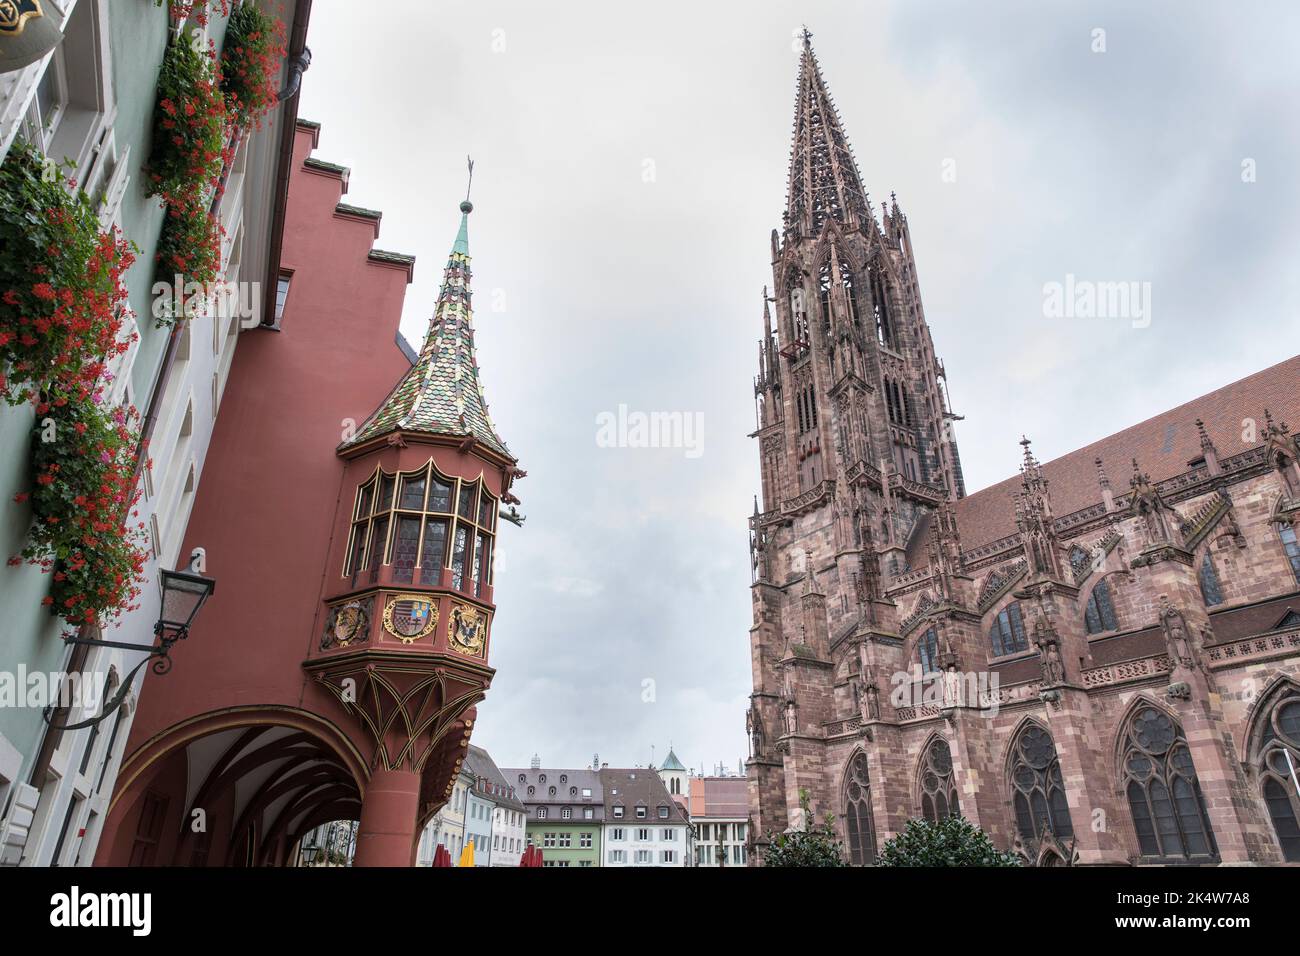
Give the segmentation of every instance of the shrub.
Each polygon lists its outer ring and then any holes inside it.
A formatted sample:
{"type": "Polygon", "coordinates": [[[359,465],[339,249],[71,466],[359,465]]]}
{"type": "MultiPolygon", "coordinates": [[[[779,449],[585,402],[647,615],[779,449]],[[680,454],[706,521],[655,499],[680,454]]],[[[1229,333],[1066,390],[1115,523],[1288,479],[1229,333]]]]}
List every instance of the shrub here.
{"type": "Polygon", "coordinates": [[[909,820],[903,832],[886,842],[877,859],[877,865],[896,867],[936,867],[959,866],[1010,867],[1021,866],[1021,861],[1014,853],[998,851],[987,834],[960,816],[949,816],[935,822],[918,819],[909,820]]]}
{"type": "Polygon", "coordinates": [[[800,789],[800,804],[803,811],[804,825],[802,830],[770,834],[769,846],[762,856],[763,865],[769,867],[843,867],[848,865],[845,860],[842,847],[835,834],[832,817],[828,814],[822,824],[816,824],[809,807],[809,797],[806,790],[800,789]]]}

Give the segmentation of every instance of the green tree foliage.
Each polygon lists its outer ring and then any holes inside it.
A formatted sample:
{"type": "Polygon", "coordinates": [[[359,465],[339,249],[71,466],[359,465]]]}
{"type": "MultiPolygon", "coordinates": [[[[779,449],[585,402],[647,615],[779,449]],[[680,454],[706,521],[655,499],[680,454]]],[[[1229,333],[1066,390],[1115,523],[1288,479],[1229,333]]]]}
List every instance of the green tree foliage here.
{"type": "Polygon", "coordinates": [[[886,842],[877,860],[878,866],[909,867],[981,866],[988,867],[1014,867],[1022,865],[1015,853],[998,851],[988,835],[961,816],[949,816],[937,822],[915,819],[909,820],[903,832],[886,842]]]}
{"type": "Polygon", "coordinates": [[[844,856],[842,845],[836,836],[833,826],[833,818],[828,814],[822,824],[816,824],[809,806],[809,797],[806,790],[800,789],[800,804],[803,811],[804,826],[802,830],[769,834],[770,844],[762,859],[763,865],[769,867],[843,867],[848,865],[844,856]]]}

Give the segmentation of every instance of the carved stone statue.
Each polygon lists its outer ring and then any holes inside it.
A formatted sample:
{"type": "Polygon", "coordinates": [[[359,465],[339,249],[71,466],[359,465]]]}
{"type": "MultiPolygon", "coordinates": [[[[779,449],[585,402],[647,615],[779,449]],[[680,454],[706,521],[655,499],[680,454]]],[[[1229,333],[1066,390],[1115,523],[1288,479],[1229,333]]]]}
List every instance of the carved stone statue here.
{"type": "Polygon", "coordinates": [[[1039,651],[1043,687],[1053,687],[1065,683],[1065,670],[1057,638],[1054,632],[1040,621],[1036,626],[1034,642],[1039,651]]]}
{"type": "Polygon", "coordinates": [[[764,743],[761,716],[755,701],[746,715],[746,728],[751,747],[751,756],[757,758],[762,756],[764,743]]]}
{"type": "Polygon", "coordinates": [[[879,691],[874,677],[865,685],[862,706],[864,720],[880,720],[879,691]]]}
{"type": "Polygon", "coordinates": [[[786,734],[793,734],[797,733],[797,706],[792,699],[788,699],[785,704],[785,708],[784,712],[786,729],[786,734]]]}
{"type": "Polygon", "coordinates": [[[1188,628],[1183,614],[1169,602],[1165,595],[1160,595],[1161,604],[1160,619],[1165,638],[1167,651],[1172,663],[1187,666],[1195,666],[1197,659],[1196,648],[1189,634],[1188,628]]]}

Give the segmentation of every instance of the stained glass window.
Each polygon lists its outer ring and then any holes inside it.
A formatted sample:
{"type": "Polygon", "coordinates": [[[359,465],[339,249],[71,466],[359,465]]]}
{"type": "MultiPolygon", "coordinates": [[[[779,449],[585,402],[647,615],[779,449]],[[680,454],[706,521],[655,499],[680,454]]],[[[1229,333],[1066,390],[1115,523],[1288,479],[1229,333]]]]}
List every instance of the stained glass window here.
{"type": "Polygon", "coordinates": [[[1128,799],[1141,854],[1146,859],[1164,862],[1217,859],[1217,849],[1187,742],[1180,727],[1164,713],[1152,707],[1144,707],[1137,712],[1129,724],[1126,736],[1126,749],[1122,765],[1122,785],[1128,799]]]}
{"type": "Polygon", "coordinates": [[[871,793],[866,755],[859,751],[852,759],[846,772],[844,797],[846,830],[851,865],[858,866],[874,864],[876,852],[874,827],[871,809],[871,793]]]}
{"type": "Polygon", "coordinates": [[[1058,758],[1051,736],[1040,726],[1030,723],[1018,736],[1013,748],[1011,781],[1017,828],[1025,841],[1038,841],[1048,829],[1058,838],[1065,839],[1074,835],[1058,758]]]}
{"type": "Polygon", "coordinates": [[[1300,862],[1300,795],[1296,787],[1296,774],[1300,774],[1300,692],[1288,685],[1277,693],[1272,703],[1263,710],[1262,730],[1257,746],[1256,763],[1264,802],[1284,858],[1288,862],[1300,862]]]}
{"type": "Polygon", "coordinates": [[[1085,619],[1086,629],[1089,634],[1093,634],[1119,629],[1110,593],[1108,582],[1104,579],[1097,583],[1090,595],[1086,606],[1085,619]]]}
{"type": "Polygon", "coordinates": [[[1200,587],[1206,606],[1214,606],[1224,602],[1217,574],[1211,556],[1207,550],[1204,556],[1198,574],[1200,587]]]}
{"type": "Polygon", "coordinates": [[[1012,602],[998,614],[990,631],[990,640],[993,657],[1028,650],[1028,643],[1019,602],[1012,602]]]}
{"type": "Polygon", "coordinates": [[[939,671],[938,658],[938,647],[937,634],[935,628],[930,628],[918,639],[917,646],[918,659],[923,673],[928,674],[939,671]]]}
{"type": "Polygon", "coordinates": [[[936,822],[949,816],[960,814],[957,792],[953,780],[953,767],[949,745],[943,738],[935,738],[922,757],[920,784],[922,817],[931,822],[936,822]]]}

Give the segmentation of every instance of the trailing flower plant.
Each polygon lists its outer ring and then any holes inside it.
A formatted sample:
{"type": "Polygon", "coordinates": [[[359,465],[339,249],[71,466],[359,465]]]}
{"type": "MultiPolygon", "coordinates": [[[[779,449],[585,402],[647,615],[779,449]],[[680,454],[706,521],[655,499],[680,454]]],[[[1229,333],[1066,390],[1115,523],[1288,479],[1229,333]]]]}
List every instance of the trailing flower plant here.
{"type": "Polygon", "coordinates": [[[85,193],[68,191],[65,169],[48,163],[32,146],[16,141],[0,169],[0,300],[0,359],[4,398],[11,404],[30,402],[36,407],[31,460],[32,490],[14,496],[18,504],[31,503],[33,523],[25,548],[8,561],[12,566],[27,560],[54,576],[46,603],[53,613],[73,623],[103,622],[128,609],[138,592],[144,560],[139,522],[132,532],[125,527],[136,498],[133,476],[139,438],[134,408],[107,408],[108,363],[131,345],[119,339],[126,292],[121,279],[135,258],[129,244],[114,231],[104,232],[85,193]]]}
{"type": "Polygon", "coordinates": [[[32,462],[36,478],[30,499],[36,520],[21,556],[54,576],[51,589],[42,602],[72,624],[99,623],[131,608],[139,593],[145,558],[141,522],[129,530],[127,518],[140,496],[134,480],[135,455],[139,440],[135,408],[105,408],[98,398],[66,393],[56,386],[50,389],[36,408],[37,421],[33,431],[32,462]]]}
{"type": "Polygon", "coordinates": [[[225,162],[230,123],[210,41],[205,44],[196,33],[181,34],[167,48],[159,75],[154,120],[152,146],[147,165],[150,193],[171,202],[207,191],[219,179],[225,162]]]}
{"type": "Polygon", "coordinates": [[[0,387],[8,404],[15,405],[32,400],[51,382],[92,390],[104,374],[106,363],[130,346],[117,340],[121,324],[119,312],[127,297],[121,278],[135,259],[130,244],[115,232],[101,232],[98,217],[89,199],[82,192],[72,196],[65,187],[66,169],[49,164],[31,145],[16,141],[0,169],[0,295],[0,387]]]}
{"type": "MultiPolygon", "coordinates": [[[[183,26],[192,19],[203,24],[213,3],[172,3],[172,16],[182,27],[166,51],[159,77],[152,146],[147,167],[151,194],[162,198],[168,207],[156,255],[157,272],[164,281],[207,284],[219,277],[223,231],[214,207],[223,189],[222,173],[232,160],[237,133],[257,125],[276,99],[275,80],[285,51],[284,30],[280,20],[246,3],[231,11],[231,5],[223,0],[220,12],[230,14],[220,65],[213,44],[183,26]]],[[[161,322],[176,321],[190,313],[186,310],[161,322]]]]}
{"type": "Polygon", "coordinates": [[[177,24],[188,22],[191,18],[201,27],[208,25],[211,14],[219,10],[222,16],[230,14],[231,0],[169,0],[154,0],[155,6],[161,7],[168,6],[172,20],[177,24]]]}
{"type": "Polygon", "coordinates": [[[221,67],[221,87],[226,99],[227,109],[235,124],[244,129],[260,126],[262,117],[276,103],[278,74],[286,52],[284,25],[279,19],[263,12],[250,3],[244,3],[231,13],[224,40],[221,67]]]}

